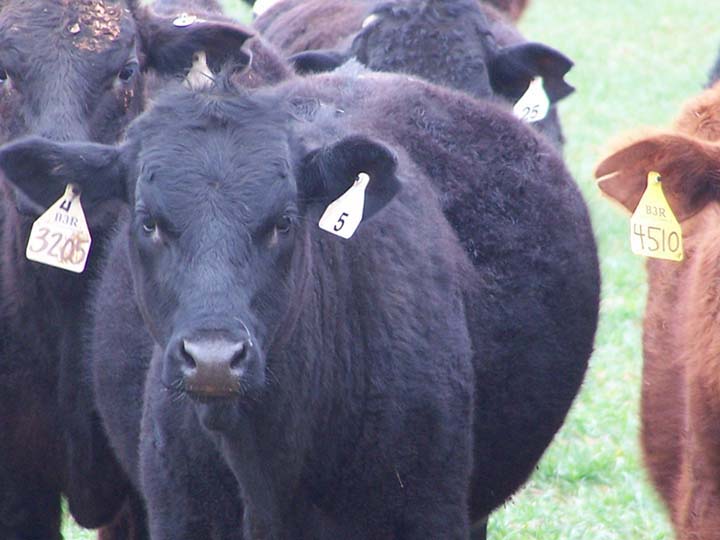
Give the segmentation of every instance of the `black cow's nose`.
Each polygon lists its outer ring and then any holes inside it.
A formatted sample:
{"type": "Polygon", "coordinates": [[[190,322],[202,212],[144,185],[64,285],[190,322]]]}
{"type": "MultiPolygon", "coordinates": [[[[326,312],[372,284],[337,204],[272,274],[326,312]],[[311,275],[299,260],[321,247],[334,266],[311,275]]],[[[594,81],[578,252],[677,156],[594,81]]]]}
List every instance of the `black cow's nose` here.
{"type": "Polygon", "coordinates": [[[245,370],[247,362],[254,352],[254,347],[252,342],[249,338],[242,341],[233,341],[217,338],[196,341],[185,339],[179,340],[179,348],[178,352],[181,362],[181,369],[186,391],[197,395],[211,397],[230,397],[239,391],[241,379],[245,370]]]}

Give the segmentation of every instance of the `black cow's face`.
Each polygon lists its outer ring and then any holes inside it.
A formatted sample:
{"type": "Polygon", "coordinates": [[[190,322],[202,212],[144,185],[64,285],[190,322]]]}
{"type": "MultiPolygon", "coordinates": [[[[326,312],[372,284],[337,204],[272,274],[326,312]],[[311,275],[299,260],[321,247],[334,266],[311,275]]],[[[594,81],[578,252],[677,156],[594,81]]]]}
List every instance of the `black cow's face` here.
{"type": "Polygon", "coordinates": [[[373,70],[382,71],[407,72],[437,83],[451,86],[480,97],[492,96],[487,64],[490,57],[489,30],[486,18],[478,8],[476,0],[447,1],[443,0],[425,0],[420,2],[394,2],[379,6],[366,20],[363,28],[352,43],[351,52],[361,62],[373,70]]]}
{"type": "Polygon", "coordinates": [[[36,134],[56,140],[91,140],[113,143],[128,120],[139,112],[140,100],[138,47],[135,24],[132,15],[122,2],[107,0],[37,0],[31,1],[11,0],[0,4],[0,128],[0,142],[5,142],[26,134],[36,134]]]}
{"type": "Polygon", "coordinates": [[[195,125],[172,132],[144,131],[130,237],[133,273],[142,311],[154,338],[166,350],[162,376],[166,385],[198,395],[225,396],[263,387],[265,380],[265,352],[286,316],[299,276],[291,274],[293,257],[299,237],[300,210],[287,135],[281,128],[283,120],[266,119],[266,124],[250,131],[210,125],[197,132],[195,125]]]}
{"type": "MultiPolygon", "coordinates": [[[[292,106],[270,93],[259,98],[237,96],[229,90],[212,89],[205,92],[181,91],[162,100],[130,126],[123,147],[72,143],[61,144],[35,138],[19,141],[0,150],[0,168],[7,178],[27,196],[42,206],[52,201],[42,179],[47,179],[59,191],[68,175],[80,186],[88,213],[108,198],[125,199],[133,208],[128,241],[136,298],[147,327],[163,354],[163,381],[169,388],[204,397],[231,397],[264,389],[272,351],[279,347],[296,322],[311,271],[309,251],[313,236],[328,235],[329,241],[346,242],[318,229],[318,219],[327,206],[348,190],[361,171],[369,175],[362,216],[365,221],[388,203],[399,189],[394,154],[383,145],[362,136],[351,135],[307,148],[296,131],[309,125],[292,118],[292,106]]],[[[307,140],[322,141],[322,131],[307,140]]]]}
{"type": "MultiPolygon", "coordinates": [[[[323,151],[309,153],[294,139],[289,127],[292,119],[279,107],[244,102],[241,114],[232,113],[232,102],[206,104],[206,118],[200,122],[182,118],[183,108],[163,111],[161,106],[152,116],[162,117],[166,128],[144,121],[142,129],[133,130],[130,138],[140,141],[133,221],[130,233],[130,250],[136,291],[144,317],[157,343],[164,349],[163,381],[169,388],[204,397],[228,397],[261,391],[265,386],[268,363],[265,358],[292,328],[292,312],[301,308],[303,285],[308,278],[307,235],[326,234],[317,229],[318,209],[348,188],[360,171],[360,161],[367,161],[366,169],[394,168],[394,159],[383,147],[362,139],[346,139],[323,151]],[[176,122],[171,126],[166,120],[175,114],[176,122]]],[[[384,202],[394,191],[394,181],[386,180],[386,187],[369,195],[384,202]]],[[[376,211],[378,205],[368,202],[368,214],[376,211]]],[[[379,175],[377,183],[390,174],[379,175]]]]}

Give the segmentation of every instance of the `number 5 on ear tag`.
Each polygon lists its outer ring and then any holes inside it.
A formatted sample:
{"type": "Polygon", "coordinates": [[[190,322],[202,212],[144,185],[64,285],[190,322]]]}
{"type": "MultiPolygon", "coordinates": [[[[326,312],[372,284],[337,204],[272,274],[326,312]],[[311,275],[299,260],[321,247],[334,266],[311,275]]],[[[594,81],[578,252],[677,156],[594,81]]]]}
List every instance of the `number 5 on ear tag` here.
{"type": "Polygon", "coordinates": [[[531,123],[542,120],[547,116],[550,106],[550,101],[543,87],[543,81],[541,77],[534,77],[525,93],[516,103],[513,108],[513,114],[518,118],[526,122],[531,123]]]}
{"type": "Polygon", "coordinates": [[[364,207],[365,191],[370,179],[368,174],[361,172],[351,187],[342,195],[327,207],[320,219],[319,223],[319,227],[324,230],[348,240],[354,233],[358,227],[362,219],[364,207]]]}
{"type": "Polygon", "coordinates": [[[33,261],[78,273],[83,272],[88,257],[91,240],[90,234],[80,202],[80,193],[78,188],[72,184],[68,184],[62,197],[57,201],[34,222],[26,249],[26,257],[33,261]]]}
{"type": "Polygon", "coordinates": [[[664,259],[675,261],[683,261],[682,230],[663,192],[660,175],[656,172],[650,172],[648,176],[647,187],[641,199],[630,220],[631,228],[631,248],[633,253],[653,258],[664,259]]]}

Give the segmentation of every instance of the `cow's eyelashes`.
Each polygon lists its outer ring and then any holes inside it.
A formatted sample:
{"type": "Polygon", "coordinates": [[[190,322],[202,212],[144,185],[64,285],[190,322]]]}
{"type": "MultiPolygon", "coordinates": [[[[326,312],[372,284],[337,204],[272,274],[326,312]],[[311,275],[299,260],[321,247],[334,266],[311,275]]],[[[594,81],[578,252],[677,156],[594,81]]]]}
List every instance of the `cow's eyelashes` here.
{"type": "Polygon", "coordinates": [[[125,65],[118,73],[117,78],[124,83],[130,82],[133,79],[139,68],[139,65],[137,61],[128,61],[125,65]]]}

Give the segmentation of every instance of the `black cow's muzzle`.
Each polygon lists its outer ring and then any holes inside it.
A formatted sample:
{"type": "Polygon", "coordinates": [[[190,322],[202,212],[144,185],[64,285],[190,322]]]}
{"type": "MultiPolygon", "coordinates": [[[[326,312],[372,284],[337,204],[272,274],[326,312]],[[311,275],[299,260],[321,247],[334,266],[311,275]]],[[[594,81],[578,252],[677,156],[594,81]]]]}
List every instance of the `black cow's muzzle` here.
{"type": "Polygon", "coordinates": [[[242,393],[244,389],[255,385],[258,371],[262,371],[260,355],[257,347],[249,335],[231,337],[225,334],[205,332],[174,336],[166,353],[166,369],[179,375],[184,391],[192,397],[205,398],[232,398],[242,393]]]}

